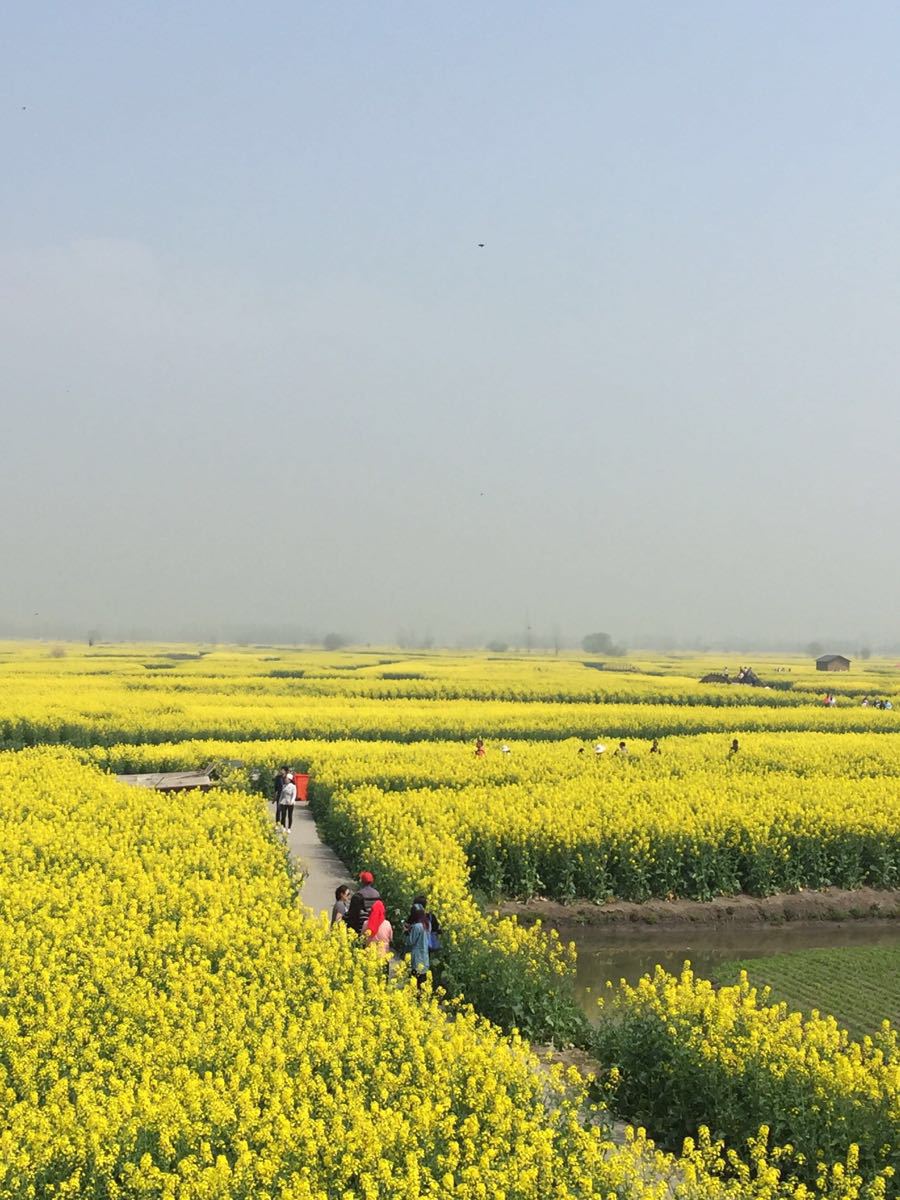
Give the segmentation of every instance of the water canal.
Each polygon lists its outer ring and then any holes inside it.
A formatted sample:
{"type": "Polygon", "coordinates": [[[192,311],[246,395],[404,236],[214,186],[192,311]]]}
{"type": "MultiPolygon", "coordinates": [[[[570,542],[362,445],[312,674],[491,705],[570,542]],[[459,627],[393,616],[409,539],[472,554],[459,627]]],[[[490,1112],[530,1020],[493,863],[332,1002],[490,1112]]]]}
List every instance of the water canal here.
{"type": "Polygon", "coordinates": [[[596,998],[604,992],[608,980],[616,984],[622,978],[632,984],[659,964],[669,971],[677,974],[687,958],[698,975],[715,978],[717,967],[729,961],[809,949],[857,946],[900,946],[900,923],[894,920],[852,920],[841,922],[824,921],[795,923],[777,926],[761,924],[668,929],[664,930],[630,928],[618,933],[608,929],[560,929],[561,937],[576,941],[578,953],[576,988],[579,1001],[590,1017],[596,1013],[596,998]]]}

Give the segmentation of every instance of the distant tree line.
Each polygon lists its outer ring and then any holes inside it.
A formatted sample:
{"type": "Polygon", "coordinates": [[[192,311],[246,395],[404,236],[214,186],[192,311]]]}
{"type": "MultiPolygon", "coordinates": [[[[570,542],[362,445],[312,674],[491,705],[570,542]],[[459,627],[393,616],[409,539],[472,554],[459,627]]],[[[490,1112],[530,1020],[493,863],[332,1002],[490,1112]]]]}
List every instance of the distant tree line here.
{"type": "Polygon", "coordinates": [[[623,645],[615,643],[610,635],[604,632],[597,632],[586,635],[582,641],[582,648],[586,653],[597,654],[602,654],[612,657],[623,657],[628,649],[623,645]]]}

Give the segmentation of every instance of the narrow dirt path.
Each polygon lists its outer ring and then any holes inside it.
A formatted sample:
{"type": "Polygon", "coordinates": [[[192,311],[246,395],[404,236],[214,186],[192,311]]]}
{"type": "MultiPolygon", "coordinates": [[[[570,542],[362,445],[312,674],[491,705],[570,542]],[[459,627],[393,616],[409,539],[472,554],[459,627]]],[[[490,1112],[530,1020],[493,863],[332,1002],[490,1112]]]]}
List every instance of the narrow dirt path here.
{"type": "Polygon", "coordinates": [[[320,840],[314,818],[307,805],[297,804],[295,808],[292,828],[287,831],[287,846],[290,853],[297,862],[305,876],[301,897],[302,902],[315,913],[326,912],[330,914],[335,898],[335,890],[339,884],[349,884],[352,891],[355,885],[349,870],[330,848],[320,840]]]}

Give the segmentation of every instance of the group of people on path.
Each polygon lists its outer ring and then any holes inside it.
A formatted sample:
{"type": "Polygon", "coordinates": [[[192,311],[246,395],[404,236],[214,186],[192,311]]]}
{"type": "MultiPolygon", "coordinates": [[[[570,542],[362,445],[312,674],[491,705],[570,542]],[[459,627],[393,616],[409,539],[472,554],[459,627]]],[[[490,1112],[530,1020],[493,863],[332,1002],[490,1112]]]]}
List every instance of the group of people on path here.
{"type": "MultiPolygon", "coordinates": [[[[872,697],[866,695],[861,702],[861,708],[873,707],[877,709],[890,711],[894,708],[890,698],[872,697]]],[[[828,692],[823,696],[822,703],[825,707],[834,707],[836,704],[836,696],[832,693],[828,692]]]]}
{"type": "MultiPolygon", "coordinates": [[[[624,740],[620,740],[612,756],[622,758],[631,757],[627,744],[624,740]]],[[[479,737],[475,743],[475,757],[482,758],[486,756],[486,746],[483,738],[479,737]]],[[[653,737],[648,753],[652,755],[658,755],[662,753],[659,739],[653,737]]],[[[593,747],[595,756],[599,758],[605,754],[607,749],[606,745],[598,741],[593,747]]],[[[729,758],[740,752],[738,738],[733,738],[728,753],[729,758]]],[[[512,752],[505,742],[500,748],[502,753],[508,754],[512,752]]],[[[585,754],[585,746],[580,746],[577,751],[579,755],[585,754]]],[[[892,704],[888,701],[883,707],[890,708],[892,704]]],[[[869,702],[865,700],[864,705],[869,702]]]]}
{"type": "MultiPolygon", "coordinates": [[[[613,757],[628,757],[629,755],[627,744],[624,740],[620,740],[615,751],[613,753],[613,757]]],[[[606,753],[607,746],[601,742],[597,742],[594,746],[594,754],[598,757],[606,753]]],[[[661,753],[658,739],[654,738],[649,753],[654,754],[661,753]]],[[[585,752],[585,747],[580,747],[577,753],[582,754],[585,752]]]]}
{"type": "MultiPolygon", "coordinates": [[[[366,946],[382,957],[388,969],[393,952],[393,927],[387,917],[385,905],[376,887],[372,871],[361,871],[359,878],[359,888],[352,895],[348,884],[337,887],[331,914],[331,926],[343,925],[366,946]]],[[[423,894],[414,898],[408,918],[404,925],[411,962],[412,973],[419,987],[423,985],[431,968],[431,954],[440,948],[440,925],[435,915],[427,910],[427,899],[423,894]]]]}
{"type": "MultiPolygon", "coordinates": [[[[351,896],[351,888],[345,884],[337,887],[331,913],[331,925],[344,924],[361,942],[382,957],[389,972],[393,951],[394,930],[388,919],[384,902],[375,886],[374,877],[370,871],[361,871],[359,878],[359,888],[351,896]]],[[[423,985],[432,967],[431,954],[440,948],[440,925],[435,915],[427,910],[427,899],[423,894],[414,898],[408,918],[404,925],[413,973],[419,987],[423,985]]],[[[286,829],[292,829],[294,809],[298,804],[306,804],[305,792],[299,797],[294,770],[285,764],[275,774],[273,790],[276,823],[286,829]]],[[[302,776],[304,784],[308,777],[302,776]]]]}

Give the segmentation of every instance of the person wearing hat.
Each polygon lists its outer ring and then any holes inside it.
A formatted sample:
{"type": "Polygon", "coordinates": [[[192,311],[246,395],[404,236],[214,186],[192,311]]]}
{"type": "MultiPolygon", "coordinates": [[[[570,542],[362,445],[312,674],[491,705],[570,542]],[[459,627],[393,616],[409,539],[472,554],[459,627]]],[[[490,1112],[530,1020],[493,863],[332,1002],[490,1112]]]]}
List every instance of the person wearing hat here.
{"type": "Polygon", "coordinates": [[[380,894],[374,885],[374,875],[368,871],[361,871],[359,878],[361,887],[351,897],[348,910],[344,919],[347,926],[360,936],[370,917],[375,902],[381,899],[380,894]]]}
{"type": "Polygon", "coordinates": [[[289,770],[286,775],[280,796],[281,820],[282,827],[292,828],[293,815],[297,794],[293,773],[289,770]]]}

